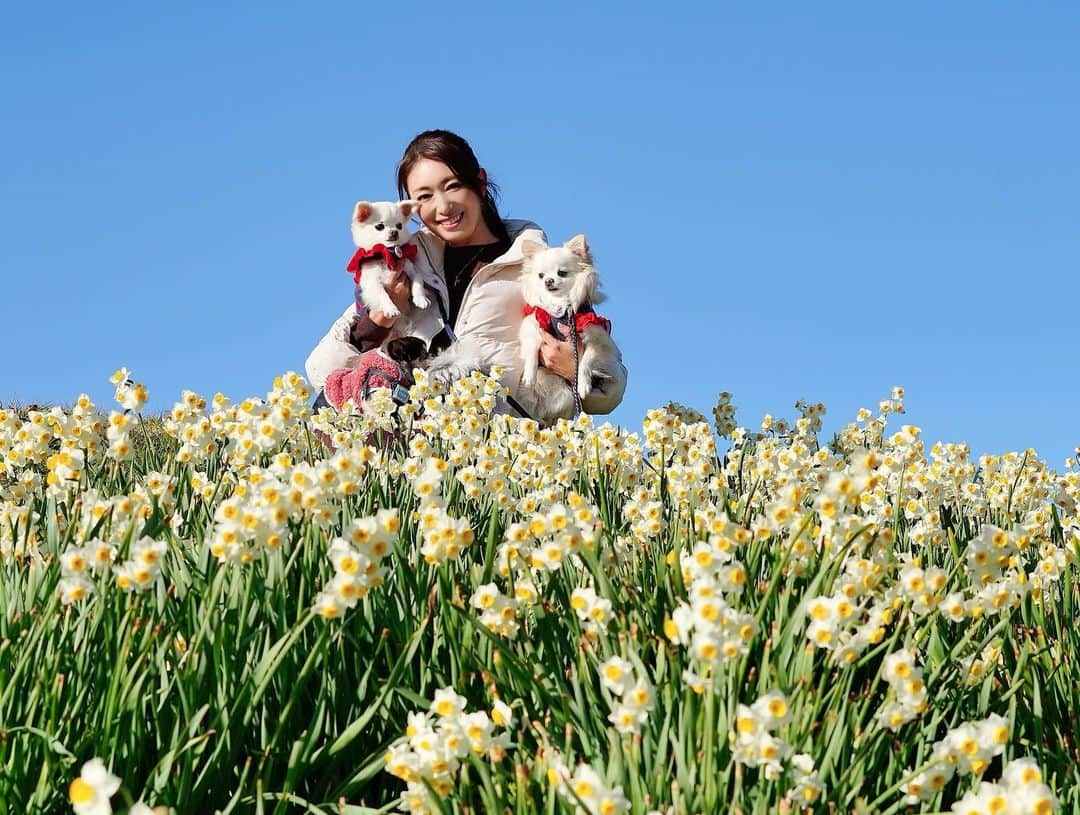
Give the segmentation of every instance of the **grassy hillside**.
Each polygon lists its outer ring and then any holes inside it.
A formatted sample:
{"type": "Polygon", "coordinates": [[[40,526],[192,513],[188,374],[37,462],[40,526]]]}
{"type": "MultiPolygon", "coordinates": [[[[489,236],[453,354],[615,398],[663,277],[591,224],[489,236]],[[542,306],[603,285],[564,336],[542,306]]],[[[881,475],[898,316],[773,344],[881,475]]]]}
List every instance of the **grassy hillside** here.
{"type": "Polygon", "coordinates": [[[722,394],[712,421],[673,405],[650,412],[637,434],[582,418],[550,428],[491,414],[500,386],[479,376],[439,395],[421,381],[410,405],[396,412],[380,396],[359,414],[310,416],[308,388],[294,373],[280,378],[265,398],[233,403],[185,392],[169,415],[141,419],[147,394],[123,375],[117,376],[117,408],[101,410],[83,397],[69,408],[0,410],[0,811],[85,812],[107,800],[121,812],[141,803],[177,811],[359,813],[398,807],[415,812],[912,812],[1013,813],[1080,812],[1076,609],[1079,475],[1053,472],[1030,451],[972,461],[964,445],[924,445],[917,427],[900,423],[901,392],[858,417],[826,445],[817,438],[823,406],[799,403],[795,422],[773,421],[755,432],[737,428],[729,395],[722,394]]]}

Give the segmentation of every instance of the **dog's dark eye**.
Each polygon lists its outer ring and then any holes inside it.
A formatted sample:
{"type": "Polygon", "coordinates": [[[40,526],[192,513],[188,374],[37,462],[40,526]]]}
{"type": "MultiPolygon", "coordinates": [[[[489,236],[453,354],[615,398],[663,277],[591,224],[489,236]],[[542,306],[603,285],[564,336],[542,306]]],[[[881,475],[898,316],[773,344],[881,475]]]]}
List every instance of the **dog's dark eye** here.
{"type": "Polygon", "coordinates": [[[565,278],[568,276],[569,272],[565,270],[560,269],[557,273],[560,278],[565,278]]]}
{"type": "Polygon", "coordinates": [[[382,231],[385,227],[386,226],[382,223],[377,223],[374,228],[379,231],[382,231]]]}
{"type": "Polygon", "coordinates": [[[402,222],[401,224],[400,222],[396,224],[395,228],[400,229],[402,228],[402,222]]]}

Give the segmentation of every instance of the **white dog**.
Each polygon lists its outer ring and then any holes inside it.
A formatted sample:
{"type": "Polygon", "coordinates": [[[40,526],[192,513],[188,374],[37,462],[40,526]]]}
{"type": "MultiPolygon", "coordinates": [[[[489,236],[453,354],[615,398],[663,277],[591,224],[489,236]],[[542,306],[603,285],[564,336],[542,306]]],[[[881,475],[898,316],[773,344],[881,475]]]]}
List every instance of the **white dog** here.
{"type": "Polygon", "coordinates": [[[582,409],[580,402],[605,380],[613,378],[622,357],[610,336],[610,322],[596,314],[591,306],[606,299],[599,289],[599,280],[585,235],[577,235],[562,246],[549,248],[530,241],[523,242],[522,294],[525,304],[525,316],[520,329],[520,346],[524,368],[520,383],[529,394],[522,399],[530,404],[530,415],[546,424],[560,418],[571,418],[582,409]],[[581,340],[582,349],[574,384],[539,366],[539,351],[545,331],[561,340],[581,340]]]}
{"type": "Polygon", "coordinates": [[[374,202],[360,201],[355,206],[351,223],[353,241],[358,248],[346,269],[354,275],[360,300],[366,308],[378,310],[391,317],[399,317],[400,311],[387,293],[385,288],[391,273],[404,263],[405,272],[411,281],[411,301],[418,309],[426,308],[430,303],[423,282],[413,269],[411,262],[418,252],[415,244],[409,243],[412,235],[407,228],[408,219],[418,206],[415,201],[387,202],[374,202]]]}

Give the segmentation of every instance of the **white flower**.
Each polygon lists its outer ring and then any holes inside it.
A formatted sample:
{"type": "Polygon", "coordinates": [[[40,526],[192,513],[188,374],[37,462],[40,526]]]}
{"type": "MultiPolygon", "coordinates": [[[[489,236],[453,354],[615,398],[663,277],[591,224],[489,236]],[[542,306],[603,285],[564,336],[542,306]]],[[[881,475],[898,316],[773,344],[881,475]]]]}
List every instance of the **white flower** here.
{"type": "Polygon", "coordinates": [[[465,698],[455,692],[451,687],[436,690],[430,709],[434,713],[443,718],[456,717],[464,712],[467,702],[465,698]]]}
{"type": "Polygon", "coordinates": [[[81,601],[93,592],[93,584],[83,574],[73,574],[63,577],[60,581],[58,589],[63,605],[69,605],[81,601]]]}
{"type": "Polygon", "coordinates": [[[618,696],[622,696],[633,677],[633,669],[630,663],[616,656],[615,656],[600,665],[600,672],[603,683],[612,693],[618,696]]]}
{"type": "Polygon", "coordinates": [[[791,719],[791,714],[788,702],[785,695],[775,688],[754,702],[751,708],[757,719],[762,722],[769,731],[773,730],[780,726],[788,723],[791,719]]]}
{"type": "Polygon", "coordinates": [[[495,724],[501,727],[508,728],[512,727],[514,723],[514,718],[512,710],[509,705],[500,700],[494,700],[491,717],[495,724]]]}
{"type": "Polygon", "coordinates": [[[69,790],[69,797],[76,815],[111,815],[112,809],[109,799],[120,788],[121,780],[108,771],[100,758],[93,758],[82,766],[80,776],[71,783],[69,790]]]}

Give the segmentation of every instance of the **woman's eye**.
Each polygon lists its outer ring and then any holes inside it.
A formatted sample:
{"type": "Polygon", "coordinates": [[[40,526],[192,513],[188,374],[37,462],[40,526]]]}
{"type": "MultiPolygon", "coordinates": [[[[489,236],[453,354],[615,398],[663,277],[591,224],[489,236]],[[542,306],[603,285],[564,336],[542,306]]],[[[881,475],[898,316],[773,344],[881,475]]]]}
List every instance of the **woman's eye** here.
{"type": "Polygon", "coordinates": [[[374,228],[379,231],[382,231],[385,227],[386,226],[382,223],[377,223],[374,228]]]}
{"type": "Polygon", "coordinates": [[[448,190],[456,189],[460,187],[460,182],[456,181],[453,181],[446,184],[445,189],[448,190]]]}

